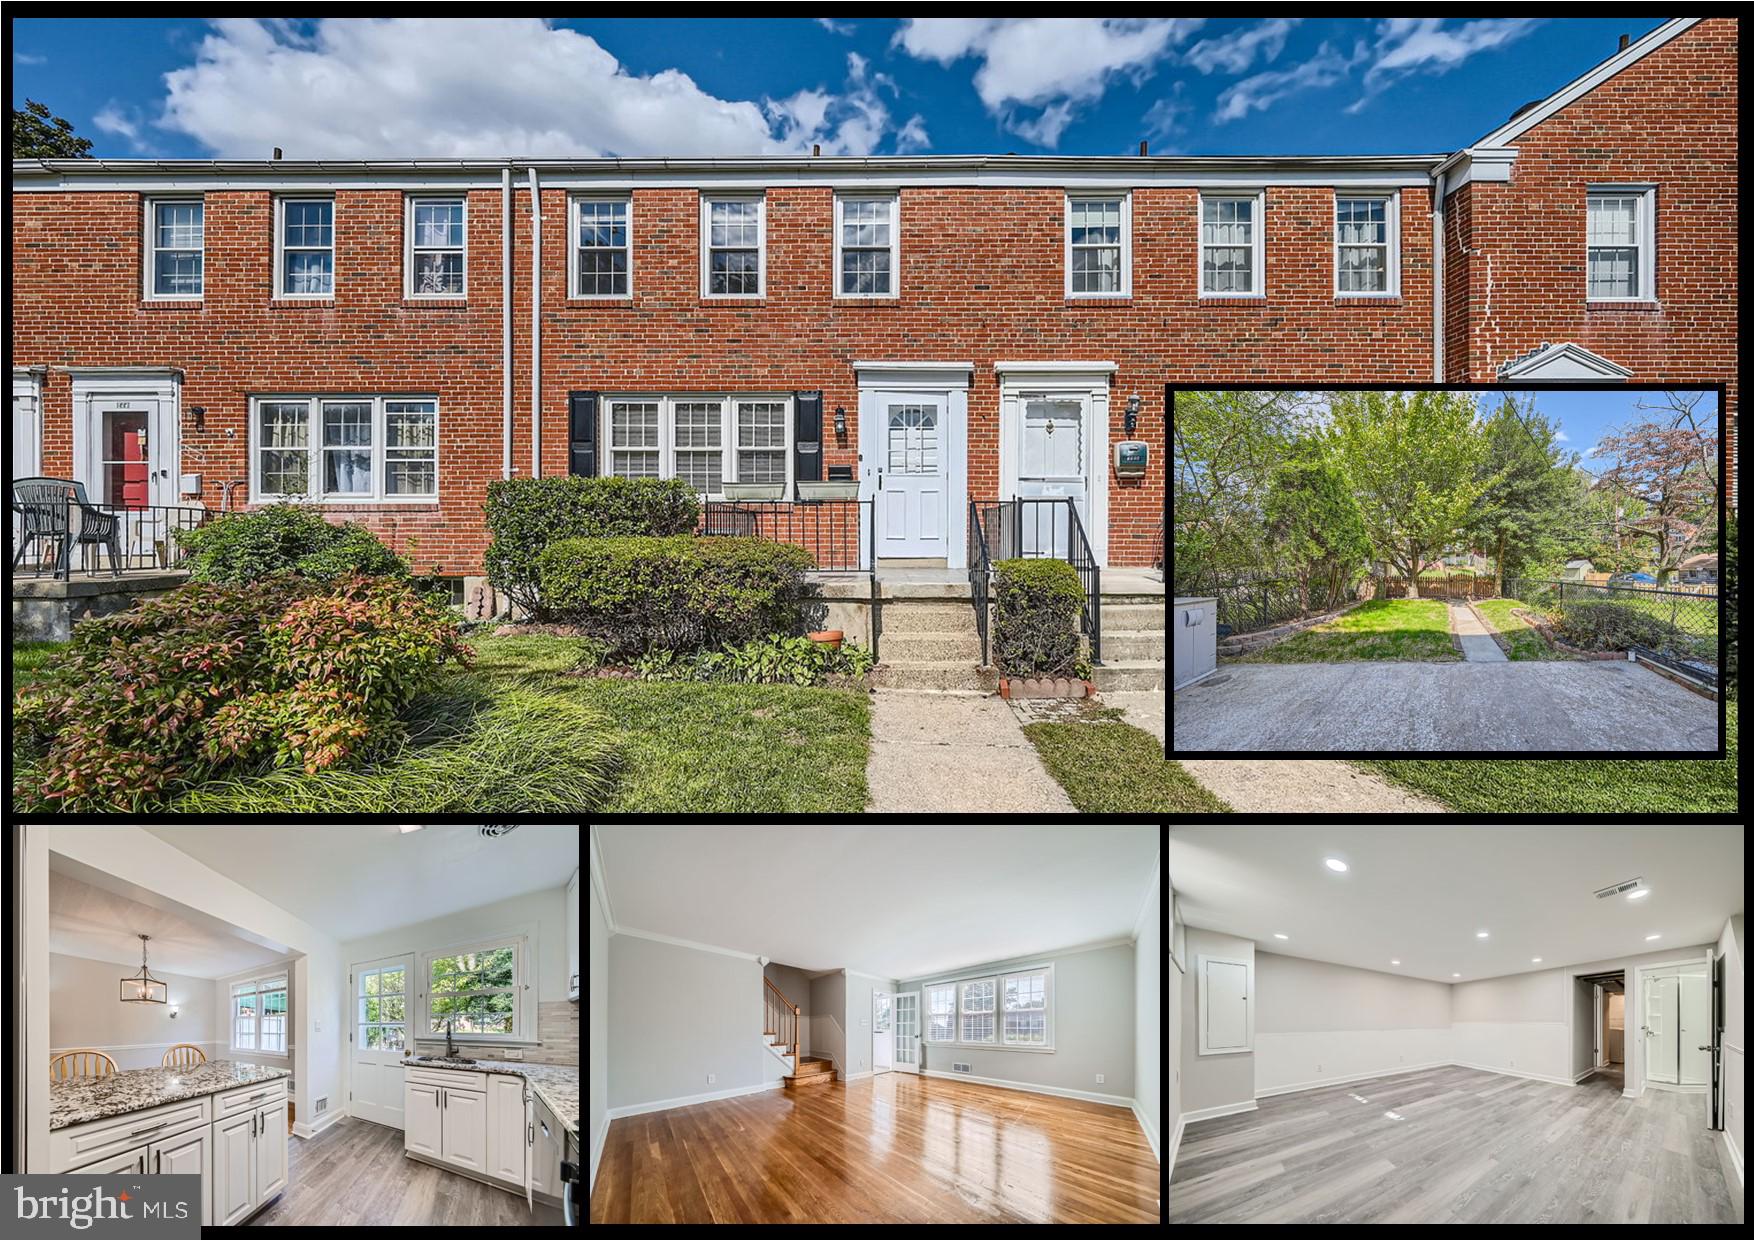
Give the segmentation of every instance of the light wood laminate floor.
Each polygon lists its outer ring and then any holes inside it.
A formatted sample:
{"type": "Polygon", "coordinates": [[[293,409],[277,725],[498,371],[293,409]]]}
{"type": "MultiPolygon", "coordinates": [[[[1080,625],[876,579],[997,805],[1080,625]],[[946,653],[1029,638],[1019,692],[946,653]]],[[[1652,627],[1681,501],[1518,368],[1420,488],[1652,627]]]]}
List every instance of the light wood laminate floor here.
{"type": "Polygon", "coordinates": [[[851,1223],[1160,1222],[1158,1164],[1130,1109],[956,1081],[889,1072],[878,1077],[796,1091],[771,1091],[611,1121],[590,1206],[590,1222],[739,1223],[790,1222],[851,1223]]]}
{"type": "Polygon", "coordinates": [[[1701,1096],[1648,1090],[1638,1099],[1624,1099],[1619,1076],[1595,1076],[1572,1088],[1451,1066],[1259,1100],[1257,1111],[1197,1122],[1184,1131],[1169,1189],[1169,1222],[1238,1223],[1734,1223],[1734,1213],[1701,1096]]]}
{"type": "Polygon", "coordinates": [[[523,1197],[405,1157],[403,1131],[353,1118],[342,1118],[313,1138],[289,1138],[288,1185],[277,1202],[251,1219],[248,1225],[291,1226],[445,1225],[454,1226],[563,1225],[560,1209],[537,1203],[532,1214],[523,1197]]]}

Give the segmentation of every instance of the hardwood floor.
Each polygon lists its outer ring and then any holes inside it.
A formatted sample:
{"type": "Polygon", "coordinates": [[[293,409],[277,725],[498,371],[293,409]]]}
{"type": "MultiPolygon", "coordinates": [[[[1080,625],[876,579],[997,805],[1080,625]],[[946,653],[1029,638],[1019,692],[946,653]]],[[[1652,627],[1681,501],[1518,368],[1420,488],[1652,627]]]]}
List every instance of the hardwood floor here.
{"type": "Polygon", "coordinates": [[[402,1131],[353,1118],[342,1118],[314,1138],[289,1140],[289,1184],[277,1202],[250,1220],[248,1225],[289,1226],[446,1225],[455,1226],[561,1226],[563,1221],[560,1209],[537,1203],[532,1214],[523,1197],[405,1157],[402,1131]]]}
{"type": "Polygon", "coordinates": [[[1123,1108],[897,1072],[849,1083],[837,1081],[797,1092],[778,1090],[611,1121],[590,1206],[591,1223],[811,1223],[1158,1222],[1159,1167],[1133,1113],[1123,1108]]]}
{"type": "Polygon", "coordinates": [[[1451,1066],[1260,1100],[1257,1111],[1198,1122],[1184,1131],[1169,1192],[1171,1223],[1699,1223],[1736,1221],[1712,1133],[1705,1128],[1702,1097],[1648,1090],[1638,1100],[1624,1098],[1618,1074],[1597,1074],[1574,1088],[1451,1066]]]}

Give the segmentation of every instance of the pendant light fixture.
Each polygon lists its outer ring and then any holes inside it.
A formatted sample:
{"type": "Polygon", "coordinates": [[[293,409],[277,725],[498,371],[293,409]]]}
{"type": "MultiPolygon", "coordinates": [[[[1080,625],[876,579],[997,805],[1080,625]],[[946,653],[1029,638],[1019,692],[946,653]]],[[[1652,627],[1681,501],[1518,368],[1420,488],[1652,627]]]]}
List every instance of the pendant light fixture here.
{"type": "Polygon", "coordinates": [[[168,984],[152,977],[147,967],[146,944],[150,936],[143,934],[137,934],[142,942],[142,965],[138,974],[123,978],[120,982],[120,998],[122,1002],[166,1004],[168,1000],[168,984]]]}

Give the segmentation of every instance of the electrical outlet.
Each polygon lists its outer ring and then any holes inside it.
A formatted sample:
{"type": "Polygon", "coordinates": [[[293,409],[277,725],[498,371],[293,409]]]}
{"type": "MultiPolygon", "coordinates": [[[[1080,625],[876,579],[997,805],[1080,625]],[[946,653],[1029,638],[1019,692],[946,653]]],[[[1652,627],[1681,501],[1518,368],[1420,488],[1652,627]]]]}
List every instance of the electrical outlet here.
{"type": "Polygon", "coordinates": [[[716,1074],[709,1073],[706,1078],[708,1085],[716,1083],[716,1074]]]}
{"type": "Polygon", "coordinates": [[[1097,1084],[1101,1084],[1105,1082],[1104,1074],[1098,1073],[1095,1078],[1097,1084]]]}
{"type": "Polygon", "coordinates": [[[1323,1070],[1322,1065],[1318,1062],[1315,1066],[1316,1073],[1319,1075],[1323,1070]]]}
{"type": "Polygon", "coordinates": [[[519,1061],[523,1059],[524,1051],[520,1048],[506,1048],[501,1052],[505,1060],[512,1061],[519,1061]]]}

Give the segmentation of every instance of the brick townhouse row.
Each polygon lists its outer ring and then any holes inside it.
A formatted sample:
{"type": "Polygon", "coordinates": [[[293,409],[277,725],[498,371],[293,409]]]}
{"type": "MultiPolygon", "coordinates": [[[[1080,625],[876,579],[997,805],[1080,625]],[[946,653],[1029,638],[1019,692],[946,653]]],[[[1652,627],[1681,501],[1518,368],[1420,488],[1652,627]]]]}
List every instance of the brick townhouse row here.
{"type": "Polygon", "coordinates": [[[12,243],[13,473],[78,478],[101,501],[237,508],[294,497],[371,525],[428,571],[465,578],[481,571],[485,487],[498,477],[584,473],[684,477],[707,496],[820,494],[823,481],[868,500],[879,555],[964,562],[967,502],[1023,495],[1072,496],[1103,564],[1149,566],[1161,555],[1168,385],[1214,382],[1568,381],[1726,382],[1732,424],[1736,389],[1736,22],[1684,19],[1666,23],[1467,149],[1446,155],[1265,158],[940,157],[385,161],[21,161],[14,165],[12,243]],[[1147,445],[1144,467],[1116,465],[1121,442],[1147,445]]]}

